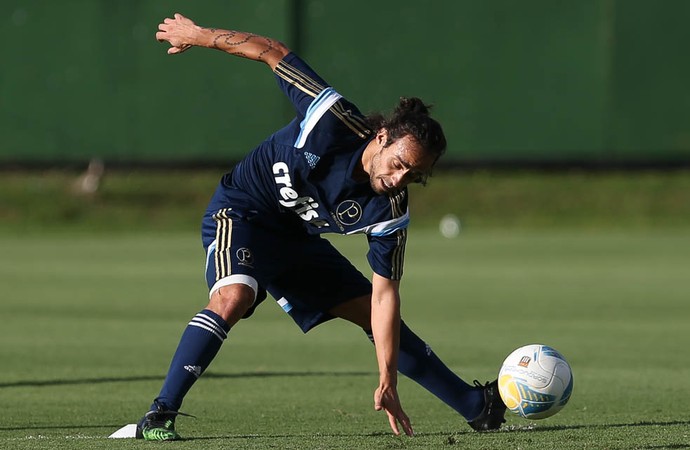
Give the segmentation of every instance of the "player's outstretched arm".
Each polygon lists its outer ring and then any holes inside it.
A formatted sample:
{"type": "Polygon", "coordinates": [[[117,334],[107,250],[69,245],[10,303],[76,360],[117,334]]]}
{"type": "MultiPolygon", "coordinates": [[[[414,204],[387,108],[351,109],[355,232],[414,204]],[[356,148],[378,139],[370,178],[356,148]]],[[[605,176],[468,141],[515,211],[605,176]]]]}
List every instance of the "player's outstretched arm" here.
{"type": "Polygon", "coordinates": [[[238,56],[266,63],[273,70],[281,59],[291,51],[282,43],[273,39],[255,34],[237,31],[201,27],[197,25],[190,19],[176,12],[173,18],[165,18],[163,22],[159,24],[156,39],[160,41],[167,41],[172,47],[168,49],[167,54],[177,54],[195,46],[213,48],[238,56]]]}
{"type": "Polygon", "coordinates": [[[377,411],[384,410],[388,416],[390,427],[396,435],[400,434],[398,423],[401,425],[406,435],[413,436],[413,431],[409,419],[402,408],[397,391],[397,381],[400,327],[400,310],[399,281],[390,280],[374,273],[372,287],[371,323],[380,375],[379,385],[374,394],[374,406],[377,411]]]}

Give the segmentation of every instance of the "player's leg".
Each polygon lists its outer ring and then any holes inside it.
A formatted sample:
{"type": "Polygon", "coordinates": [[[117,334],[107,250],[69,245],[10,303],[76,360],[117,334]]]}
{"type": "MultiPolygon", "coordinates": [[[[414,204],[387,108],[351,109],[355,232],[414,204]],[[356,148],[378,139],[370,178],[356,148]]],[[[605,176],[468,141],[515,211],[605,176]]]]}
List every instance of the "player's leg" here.
{"type": "Polygon", "coordinates": [[[220,349],[230,330],[245,314],[254,302],[255,293],[253,289],[245,284],[235,283],[219,288],[212,293],[209,303],[205,308],[195,315],[184,330],[168,371],[165,381],[155,403],[167,410],[178,411],[185,396],[194,383],[205,371],[220,349]]]}
{"type": "MultiPolygon", "coordinates": [[[[419,384],[463,416],[466,420],[471,421],[480,414],[484,405],[482,390],[465,382],[446,366],[423,340],[419,337],[401,320],[400,331],[400,349],[398,363],[398,371],[419,384]]],[[[370,296],[364,296],[339,304],[330,310],[331,314],[356,324],[363,328],[369,339],[374,342],[370,323],[370,296]]]]}
{"type": "Polygon", "coordinates": [[[205,218],[204,227],[205,231],[204,242],[207,252],[206,275],[209,288],[209,304],[195,315],[185,328],[173,357],[165,380],[159,394],[152,403],[150,410],[138,424],[137,437],[152,440],[174,440],[180,438],[174,428],[175,418],[187,393],[212,362],[227,337],[230,330],[241,318],[249,316],[266,295],[264,290],[260,289],[253,273],[254,265],[248,260],[254,256],[247,248],[256,248],[252,243],[255,239],[266,243],[270,239],[262,232],[251,228],[239,217],[234,217],[225,210],[205,218]],[[215,232],[209,236],[211,227],[215,228],[215,232]]]}
{"type": "MultiPolygon", "coordinates": [[[[325,239],[316,238],[300,243],[299,259],[291,270],[268,286],[268,290],[304,332],[334,317],[340,317],[356,324],[363,328],[371,338],[371,283],[325,239]]],[[[399,371],[424,387],[469,420],[475,419],[486,408],[485,389],[469,385],[452,372],[430,349],[425,343],[402,322],[400,340],[399,371]]]]}

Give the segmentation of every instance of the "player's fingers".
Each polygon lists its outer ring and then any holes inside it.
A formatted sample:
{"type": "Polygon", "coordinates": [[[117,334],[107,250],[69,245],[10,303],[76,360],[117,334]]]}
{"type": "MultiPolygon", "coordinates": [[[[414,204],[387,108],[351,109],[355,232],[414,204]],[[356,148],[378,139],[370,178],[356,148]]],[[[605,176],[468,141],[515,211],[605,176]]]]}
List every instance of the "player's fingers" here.
{"type": "Polygon", "coordinates": [[[404,431],[406,435],[411,436],[415,435],[414,434],[410,421],[407,415],[403,412],[402,411],[400,415],[398,418],[399,421],[402,426],[404,431]]]}
{"type": "Polygon", "coordinates": [[[377,411],[381,411],[383,408],[382,404],[382,400],[378,390],[376,390],[374,394],[374,409],[377,411]]]}
{"type": "Polygon", "coordinates": [[[396,436],[400,434],[399,427],[398,429],[397,421],[394,415],[387,411],[387,413],[389,421],[390,426],[392,430],[396,436]]]}
{"type": "Polygon", "coordinates": [[[170,54],[178,54],[183,52],[193,46],[188,44],[184,44],[180,46],[174,46],[168,49],[167,53],[170,54]]]}

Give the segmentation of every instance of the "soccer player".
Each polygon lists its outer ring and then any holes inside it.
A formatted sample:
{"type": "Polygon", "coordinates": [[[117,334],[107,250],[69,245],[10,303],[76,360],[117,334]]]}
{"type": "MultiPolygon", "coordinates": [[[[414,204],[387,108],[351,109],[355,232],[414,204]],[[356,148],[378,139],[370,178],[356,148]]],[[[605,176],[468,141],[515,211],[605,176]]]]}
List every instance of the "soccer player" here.
{"type": "Polygon", "coordinates": [[[364,115],[283,44],[272,39],[249,33],[201,27],[179,13],[159,24],[156,39],[170,43],[169,54],[179,54],[194,46],[212,48],[237,56],[265,63],[274,72],[278,85],[295,107],[296,118],[269,137],[222,178],[204,216],[202,226],[209,291],[209,305],[193,317],[183,333],[160,393],[137,425],[137,437],[152,440],[179,440],[174,424],[185,395],[210,364],[230,331],[241,318],[248,318],[269,293],[304,332],[332,318],[341,318],[360,326],[375,345],[380,381],[374,393],[374,409],[386,412],[392,432],[413,435],[412,424],[400,404],[397,389],[397,371],[417,382],[463,416],[472,428],[482,431],[500,428],[505,410],[495,382],[470,385],[449,370],[421,339],[400,319],[400,285],[409,218],[407,186],[411,183],[424,183],[447,145],[441,126],[429,116],[428,107],[418,98],[402,98],[391,117],[364,115]],[[369,244],[368,261],[374,273],[369,281],[320,234],[324,233],[365,234],[369,244]]]}

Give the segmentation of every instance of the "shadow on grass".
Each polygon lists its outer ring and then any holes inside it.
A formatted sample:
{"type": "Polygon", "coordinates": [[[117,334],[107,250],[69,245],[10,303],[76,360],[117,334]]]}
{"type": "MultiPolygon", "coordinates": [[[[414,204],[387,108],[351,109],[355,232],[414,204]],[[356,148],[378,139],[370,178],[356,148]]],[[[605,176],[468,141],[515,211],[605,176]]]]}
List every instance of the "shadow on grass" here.
{"type": "MultiPolygon", "coordinates": [[[[552,432],[584,429],[595,430],[600,429],[615,428],[663,426],[690,426],[690,421],[645,421],[643,422],[611,424],[543,426],[530,425],[519,427],[508,427],[500,430],[488,432],[482,434],[526,433],[543,432],[552,432]]],[[[240,434],[236,435],[227,435],[207,436],[184,438],[183,441],[234,440],[269,439],[302,439],[312,435],[292,434],[240,434]]],[[[22,426],[0,427],[0,431],[51,430],[108,429],[119,429],[123,424],[81,425],[74,425],[42,425],[22,426]]],[[[319,433],[319,437],[329,438],[372,437],[393,437],[392,433],[385,431],[379,431],[368,433],[319,433]]],[[[424,437],[446,437],[446,443],[451,446],[457,442],[455,436],[464,435],[476,435],[476,431],[469,430],[458,432],[449,433],[447,432],[419,433],[415,436],[424,437]]],[[[649,450],[660,449],[690,449],[690,445],[682,444],[666,445],[642,447],[649,450]]]]}
{"type": "Polygon", "coordinates": [[[601,429],[616,428],[637,427],[660,426],[690,425],[690,421],[682,421],[667,421],[663,422],[647,421],[643,421],[631,423],[607,424],[572,425],[540,426],[533,424],[522,426],[513,426],[505,427],[497,432],[544,432],[561,431],[583,429],[601,429]]]}
{"type": "MultiPolygon", "coordinates": [[[[551,426],[537,426],[509,427],[494,431],[486,432],[481,434],[499,434],[521,432],[552,432],[585,429],[592,430],[613,428],[664,426],[685,426],[690,425],[690,421],[644,421],[644,422],[609,424],[577,425],[551,426]]],[[[226,435],[195,437],[184,438],[185,441],[231,439],[267,439],[304,438],[308,435],[294,434],[250,434],[246,435],[226,435]]],[[[392,432],[372,432],[370,433],[319,433],[319,437],[345,438],[350,437],[392,437],[392,432]]],[[[469,430],[458,432],[415,433],[419,437],[447,437],[447,444],[451,445],[456,442],[453,436],[466,435],[477,435],[476,431],[469,430]]],[[[648,449],[683,449],[690,448],[690,444],[676,446],[644,447],[648,449]]]]}
{"type": "MultiPolygon", "coordinates": [[[[690,421],[642,421],[631,423],[545,426],[530,424],[522,426],[510,426],[486,434],[552,432],[575,430],[603,430],[611,428],[628,428],[663,426],[690,426],[690,421]]],[[[150,381],[162,381],[165,377],[156,375],[147,375],[143,376],[89,378],[73,379],[32,380],[0,383],[0,389],[19,387],[42,387],[150,381]]],[[[209,372],[203,375],[204,379],[274,378],[285,377],[345,377],[376,376],[377,373],[368,371],[332,372],[323,371],[311,372],[257,372],[219,373],[209,372]]],[[[0,427],[0,431],[44,430],[113,429],[119,428],[121,424],[86,425],[39,425],[0,427]]],[[[184,439],[185,441],[235,439],[269,439],[302,438],[306,436],[297,434],[291,435],[265,434],[267,435],[226,435],[193,437],[184,439]]],[[[459,432],[452,432],[420,433],[418,436],[445,437],[448,445],[455,444],[456,436],[476,434],[475,431],[468,430],[459,432]]],[[[393,436],[388,432],[374,432],[372,433],[349,433],[319,434],[323,437],[372,437],[393,436]]],[[[690,445],[682,444],[666,445],[643,447],[650,450],[659,449],[690,449],[690,445]]]]}
{"type": "MultiPolygon", "coordinates": [[[[144,375],[146,376],[89,378],[75,379],[31,380],[25,380],[13,382],[0,383],[0,389],[18,387],[42,387],[110,383],[150,381],[158,380],[162,381],[164,376],[144,375]]],[[[347,372],[305,371],[307,372],[252,372],[230,373],[220,373],[208,372],[203,375],[203,379],[223,379],[256,378],[291,377],[339,377],[362,376],[375,376],[378,374],[374,372],[355,371],[347,372]]]]}
{"type": "Polygon", "coordinates": [[[686,449],[690,449],[690,444],[670,444],[670,445],[648,446],[644,447],[640,447],[641,449],[648,450],[656,450],[654,449],[663,450],[667,450],[686,449]]]}
{"type": "Polygon", "coordinates": [[[92,425],[74,424],[76,425],[42,425],[20,426],[0,427],[0,431],[14,431],[37,430],[71,430],[94,429],[117,429],[123,426],[120,424],[112,425],[114,424],[92,425]]]}

